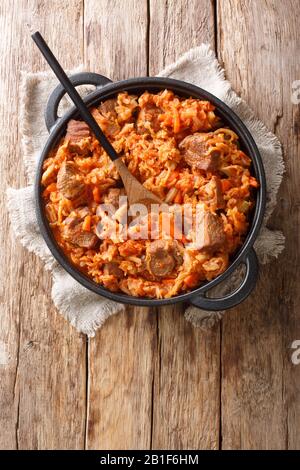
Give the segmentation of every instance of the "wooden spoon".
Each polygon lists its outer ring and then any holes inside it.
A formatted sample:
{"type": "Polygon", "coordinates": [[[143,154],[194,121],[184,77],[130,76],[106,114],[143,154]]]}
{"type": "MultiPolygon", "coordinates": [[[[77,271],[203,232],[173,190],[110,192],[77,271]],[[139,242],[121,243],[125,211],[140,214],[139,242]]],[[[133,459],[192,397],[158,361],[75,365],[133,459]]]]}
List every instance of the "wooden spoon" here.
{"type": "Polygon", "coordinates": [[[90,112],[88,108],[66,74],[47,44],[42,36],[39,32],[36,32],[31,36],[34,41],[40,50],[49,65],[77,108],[82,118],[91,129],[95,136],[117,168],[123,183],[128,199],[129,205],[136,203],[142,203],[147,205],[154,204],[161,204],[162,202],[158,197],[144,187],[130,172],[124,163],[121,155],[117,153],[90,112]]]}

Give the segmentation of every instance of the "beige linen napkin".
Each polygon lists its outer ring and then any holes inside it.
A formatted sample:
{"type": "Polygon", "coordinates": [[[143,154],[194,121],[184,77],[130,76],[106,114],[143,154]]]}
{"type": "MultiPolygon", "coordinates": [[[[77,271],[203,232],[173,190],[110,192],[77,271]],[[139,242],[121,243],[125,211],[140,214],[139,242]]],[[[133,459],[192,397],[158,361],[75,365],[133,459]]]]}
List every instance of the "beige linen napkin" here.
{"type": "MultiPolygon", "coordinates": [[[[48,249],[39,231],[36,219],[33,185],[36,164],[48,135],[44,122],[44,111],[48,96],[58,82],[52,73],[22,73],[21,97],[20,127],[23,155],[29,186],[19,189],[8,188],[7,193],[9,215],[16,236],[27,249],[35,253],[44,260],[46,269],[51,271],[53,279],[52,298],[59,312],[78,330],[90,336],[94,336],[95,332],[109,316],[124,311],[124,305],[103,298],[85,289],[58,265],[48,249]]],[[[260,263],[268,263],[273,256],[277,257],[284,247],[284,235],[278,231],[270,231],[266,226],[269,218],[276,204],[276,198],[284,170],[281,146],[277,138],[255,116],[244,101],[239,98],[231,88],[230,83],[224,79],[224,72],[220,67],[210,46],[204,44],[186,53],[176,62],[161,72],[159,76],[169,77],[192,83],[207,90],[222,100],[237,113],[247,126],[255,140],[261,153],[266,173],[268,193],[266,212],[263,226],[255,246],[260,263]]],[[[188,307],[185,313],[185,318],[195,326],[207,328],[219,320],[224,312],[209,312],[200,310],[194,307],[188,307]]],[[[238,268],[232,277],[213,289],[210,296],[218,296],[229,292],[242,281],[242,268],[238,268]]],[[[71,104],[66,96],[62,101],[60,108],[62,114],[71,104]]],[[[82,95],[89,91],[90,87],[81,87],[82,95]]]]}

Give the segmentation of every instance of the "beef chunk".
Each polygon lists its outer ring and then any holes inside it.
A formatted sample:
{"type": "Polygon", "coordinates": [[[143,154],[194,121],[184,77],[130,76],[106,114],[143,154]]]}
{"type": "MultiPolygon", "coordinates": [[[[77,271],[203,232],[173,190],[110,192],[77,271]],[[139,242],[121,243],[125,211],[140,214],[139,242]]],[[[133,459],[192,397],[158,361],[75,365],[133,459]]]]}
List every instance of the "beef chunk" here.
{"type": "Polygon", "coordinates": [[[60,193],[66,198],[72,200],[78,197],[84,193],[85,187],[84,183],[80,181],[78,172],[73,162],[66,161],[62,163],[62,164],[58,172],[57,177],[57,188],[60,193]]]}
{"type": "Polygon", "coordinates": [[[104,273],[110,275],[112,275],[120,279],[122,279],[124,276],[124,272],[119,267],[117,263],[115,262],[109,262],[104,265],[104,273]]]}
{"type": "Polygon", "coordinates": [[[216,171],[219,166],[220,156],[220,152],[216,149],[208,153],[208,148],[207,139],[212,135],[207,133],[195,133],[184,138],[179,145],[182,155],[187,164],[193,168],[195,168],[206,171],[216,171]]]}
{"type": "Polygon", "coordinates": [[[99,109],[100,113],[105,117],[111,117],[114,119],[118,118],[117,117],[117,114],[115,108],[115,107],[117,104],[117,99],[109,99],[100,104],[99,109]]]}
{"type": "Polygon", "coordinates": [[[77,246],[88,249],[94,248],[98,240],[98,238],[94,233],[82,230],[82,220],[79,215],[69,217],[64,221],[61,233],[62,237],[67,241],[77,246]]]}
{"type": "Polygon", "coordinates": [[[198,221],[197,230],[197,248],[200,250],[215,251],[223,247],[226,241],[226,237],[224,231],[223,224],[220,218],[215,214],[209,211],[204,210],[201,214],[200,221],[198,221]]]}
{"type": "Polygon", "coordinates": [[[88,149],[89,144],[90,130],[88,126],[84,121],[74,120],[70,120],[67,127],[66,139],[69,141],[69,147],[71,151],[81,154],[85,153],[88,149]]]}
{"type": "Polygon", "coordinates": [[[88,126],[84,121],[74,120],[70,120],[67,127],[67,132],[66,137],[67,137],[73,142],[77,142],[84,138],[89,137],[90,135],[90,131],[88,126]]]}

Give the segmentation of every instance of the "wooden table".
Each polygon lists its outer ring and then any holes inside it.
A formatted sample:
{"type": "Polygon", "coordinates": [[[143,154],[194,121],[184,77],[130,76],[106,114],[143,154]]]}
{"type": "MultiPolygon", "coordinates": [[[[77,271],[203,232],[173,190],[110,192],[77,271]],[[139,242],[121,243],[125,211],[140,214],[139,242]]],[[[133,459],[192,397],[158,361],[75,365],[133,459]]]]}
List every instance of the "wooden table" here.
{"type": "Polygon", "coordinates": [[[300,78],[299,50],[300,4],[297,0],[68,0],[2,0],[0,4],[1,110],[1,190],[2,224],[1,237],[0,394],[0,448],[9,449],[220,449],[295,449],[300,447],[300,367],[291,362],[292,342],[300,337],[300,278],[299,217],[300,199],[300,107],[291,101],[292,83],[300,78]],[[5,206],[5,188],[9,185],[16,187],[26,185],[18,128],[20,72],[47,69],[45,63],[33,45],[25,25],[26,21],[41,30],[65,67],[72,68],[83,62],[88,70],[96,71],[116,80],[135,76],[154,75],[190,48],[204,42],[211,44],[235,89],[251,106],[268,127],[276,133],[283,143],[287,170],[271,226],[283,230],[286,236],[286,249],[276,262],[261,268],[260,279],[252,296],[239,307],[229,312],[221,323],[208,333],[195,329],[183,319],[183,307],[154,309],[128,308],[127,313],[111,318],[92,341],[77,332],[56,312],[50,297],[51,281],[41,262],[22,248],[13,238],[5,206]]]}

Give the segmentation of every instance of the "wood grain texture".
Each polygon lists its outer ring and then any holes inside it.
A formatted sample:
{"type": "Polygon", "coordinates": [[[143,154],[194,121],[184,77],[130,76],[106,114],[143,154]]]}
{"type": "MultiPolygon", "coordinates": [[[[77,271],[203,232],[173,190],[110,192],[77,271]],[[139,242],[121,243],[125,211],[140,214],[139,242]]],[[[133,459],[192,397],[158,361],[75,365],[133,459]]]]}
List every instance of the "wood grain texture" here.
{"type": "Polygon", "coordinates": [[[3,34],[0,46],[1,52],[1,155],[1,214],[5,213],[1,233],[1,280],[1,293],[0,340],[7,350],[7,362],[0,366],[1,395],[0,400],[0,448],[11,449],[82,448],[84,444],[85,418],[85,390],[86,382],[85,359],[85,339],[74,330],[54,309],[50,294],[51,287],[50,276],[36,257],[27,253],[13,238],[5,209],[5,189],[7,185],[17,187],[25,184],[18,132],[19,86],[21,69],[32,71],[47,68],[33,44],[26,27],[26,22],[39,26],[59,56],[64,56],[64,66],[75,66],[82,60],[82,50],[73,47],[74,39],[82,28],[82,11],[81,2],[77,0],[68,6],[63,0],[56,0],[50,3],[43,1],[25,1],[11,2],[6,0],[1,2],[0,9],[1,30],[3,34]],[[60,34],[63,30],[68,31],[63,46],[60,34]],[[65,48],[73,51],[72,55],[64,55],[65,48]]]}
{"type": "Polygon", "coordinates": [[[286,250],[277,261],[262,269],[259,283],[253,295],[242,305],[224,318],[222,337],[222,435],[224,448],[261,449],[300,448],[299,424],[300,420],[300,399],[299,390],[300,368],[291,364],[291,345],[293,340],[300,338],[299,310],[300,296],[298,287],[300,278],[299,257],[299,200],[300,196],[299,185],[299,107],[291,102],[292,82],[300,77],[300,66],[297,57],[300,45],[299,36],[299,25],[300,5],[292,0],[287,2],[254,0],[250,2],[232,0],[218,2],[218,49],[229,79],[234,87],[251,106],[268,127],[274,130],[283,144],[287,170],[279,197],[280,202],[270,225],[284,231],[286,238],[286,250]]]}
{"type": "MultiPolygon", "coordinates": [[[[158,336],[159,348],[157,354],[155,372],[153,433],[152,444],[153,449],[217,449],[219,445],[219,398],[220,382],[219,351],[220,347],[219,326],[211,331],[205,333],[187,323],[183,316],[184,306],[160,308],[158,316],[158,336]]],[[[209,42],[214,46],[214,14],[211,1],[156,1],[150,1],[149,74],[153,75],[178,58],[180,54],[202,42],[209,42]]]]}
{"type": "MultiPolygon", "coordinates": [[[[156,314],[147,308],[128,308],[126,313],[112,318],[108,321],[90,344],[89,365],[89,390],[88,429],[86,445],[88,449],[132,449],[136,448],[149,449],[151,438],[153,363],[156,349],[156,314]]],[[[146,41],[147,31],[147,1],[131,0],[128,3],[102,0],[97,2],[85,0],[85,46],[88,68],[100,72],[115,80],[137,76],[147,75],[147,45],[146,41]]]]}
{"type": "Polygon", "coordinates": [[[123,1],[115,0],[85,0],[85,39],[84,44],[86,61],[86,65],[89,70],[105,74],[112,80],[119,80],[139,76],[143,76],[147,75],[147,0],[127,0],[123,1]]]}
{"type": "Polygon", "coordinates": [[[213,2],[209,0],[150,0],[150,10],[149,14],[150,18],[149,52],[149,69],[150,75],[154,75],[161,71],[164,67],[172,63],[182,54],[191,48],[199,45],[203,42],[207,42],[214,46],[215,35],[214,34],[214,13],[213,2]]]}
{"type": "Polygon", "coordinates": [[[169,308],[161,308],[159,312],[158,345],[158,353],[156,359],[154,389],[154,409],[152,443],[152,449],[219,449],[219,441],[220,399],[219,334],[219,325],[208,332],[202,332],[192,327],[183,317],[182,306],[169,308]]]}
{"type": "Polygon", "coordinates": [[[94,340],[90,342],[90,359],[89,402],[87,444],[87,449],[149,449],[151,441],[152,397],[154,356],[156,349],[156,316],[151,310],[144,308],[138,309],[128,309],[125,314],[110,318],[94,340]]]}

